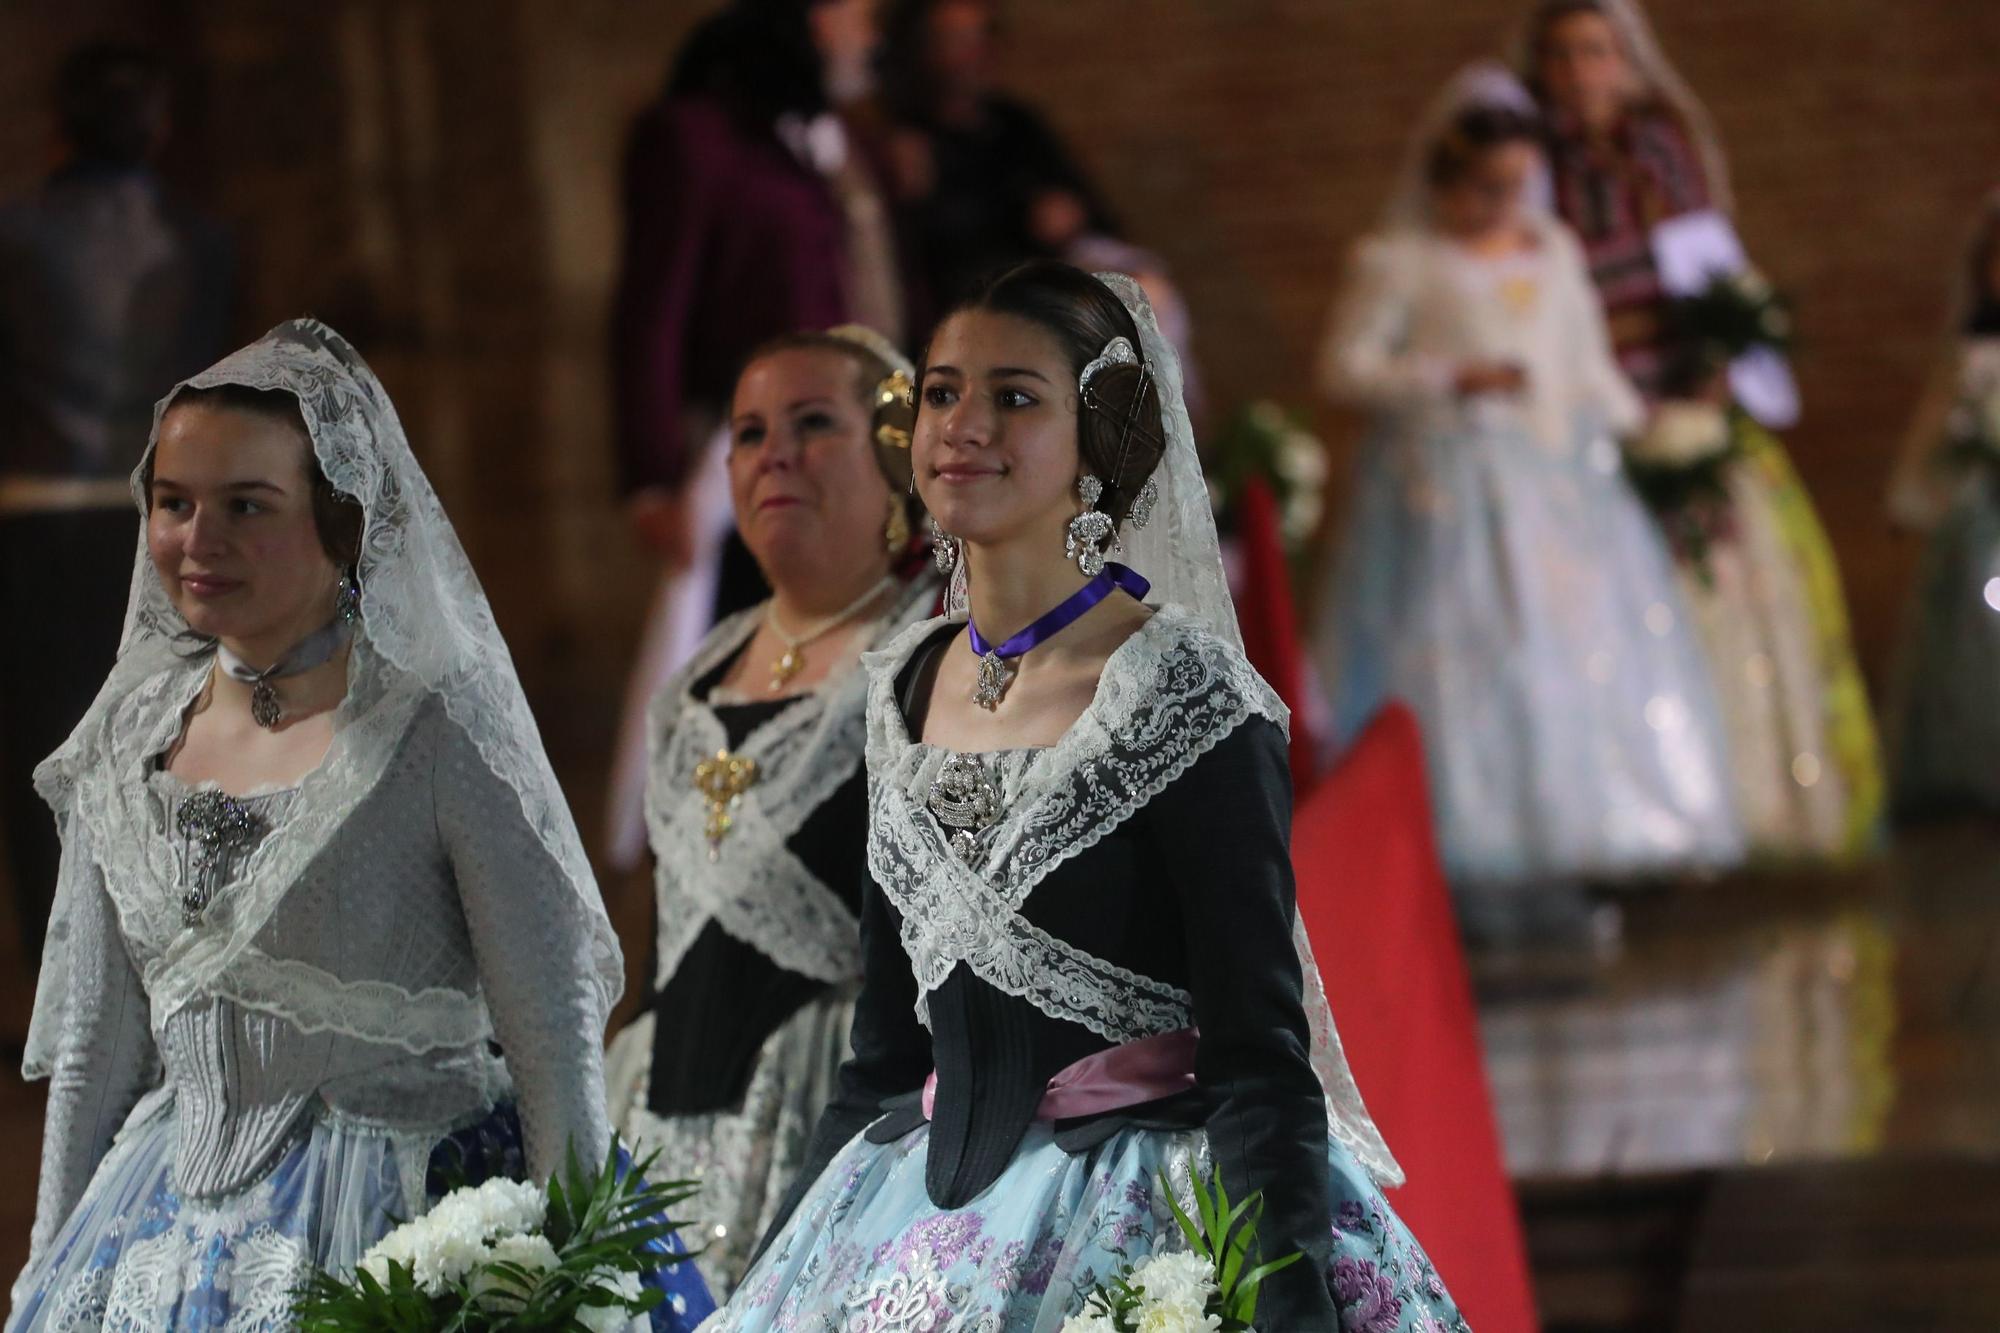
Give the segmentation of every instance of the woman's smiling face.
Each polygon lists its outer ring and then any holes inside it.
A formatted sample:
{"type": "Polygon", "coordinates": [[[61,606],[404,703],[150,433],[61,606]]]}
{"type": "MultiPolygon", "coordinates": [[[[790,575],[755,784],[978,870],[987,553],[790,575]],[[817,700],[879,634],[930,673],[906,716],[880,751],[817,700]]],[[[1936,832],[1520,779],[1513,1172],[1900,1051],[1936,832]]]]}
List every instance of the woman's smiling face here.
{"type": "Polygon", "coordinates": [[[1060,549],[1062,531],[1077,511],[1075,487],[1079,472],[1076,376],[1053,333],[1017,316],[974,309],[951,315],[934,334],[923,374],[913,446],[918,490],[942,530],[977,545],[1001,545],[1046,529],[1054,549],[1060,549]]]}

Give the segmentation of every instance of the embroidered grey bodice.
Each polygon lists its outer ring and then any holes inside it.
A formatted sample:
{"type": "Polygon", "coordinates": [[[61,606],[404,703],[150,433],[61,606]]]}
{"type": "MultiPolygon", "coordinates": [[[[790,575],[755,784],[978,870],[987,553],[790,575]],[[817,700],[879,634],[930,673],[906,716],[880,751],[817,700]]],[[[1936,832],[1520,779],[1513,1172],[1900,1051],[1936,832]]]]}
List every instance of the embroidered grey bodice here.
{"type": "Polygon", "coordinates": [[[257,903],[266,876],[287,874],[285,843],[328,797],[325,784],[243,800],[267,831],[221,856],[201,919],[187,926],[182,898],[202,862],[177,816],[193,794],[164,772],[124,786],[98,818],[72,818],[64,872],[87,877],[66,942],[76,993],[95,997],[64,1033],[54,1067],[36,1231],[38,1251],[74,1205],[118,1128],[149,1088],[174,1098],[178,1128],[177,1185],[190,1196],[224,1195],[254,1181],[314,1115],[340,1117],[405,1132],[441,1132],[487,1109],[512,1083],[534,1171],[545,1174],[557,1167],[571,1138],[582,1161],[601,1157],[608,1145],[599,1057],[601,1019],[590,981],[591,930],[512,789],[496,779],[469,739],[433,698],[416,705],[380,776],[308,858],[274,905],[257,903]],[[241,951],[191,994],[147,983],[188,970],[165,960],[197,957],[259,907],[269,913],[241,951]],[[110,833],[140,844],[108,853],[110,833]],[[504,1049],[504,1067],[488,1053],[489,1036],[504,1049]]]}

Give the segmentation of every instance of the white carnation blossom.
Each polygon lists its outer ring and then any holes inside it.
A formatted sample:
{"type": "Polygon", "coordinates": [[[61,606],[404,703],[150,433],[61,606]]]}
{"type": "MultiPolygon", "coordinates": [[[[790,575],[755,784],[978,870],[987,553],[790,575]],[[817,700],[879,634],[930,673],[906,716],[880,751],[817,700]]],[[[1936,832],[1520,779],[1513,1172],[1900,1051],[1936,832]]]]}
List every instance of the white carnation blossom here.
{"type": "Polygon", "coordinates": [[[1723,453],[1732,441],[1727,414],[1718,405],[1694,400],[1668,400],[1659,406],[1647,428],[1629,447],[1633,456],[1644,463],[1662,466],[1691,466],[1723,453]]]}
{"type": "MultiPolygon", "coordinates": [[[[540,1241],[543,1248],[549,1243],[538,1235],[546,1217],[547,1198],[536,1185],[496,1178],[477,1187],[452,1191],[424,1216],[396,1228],[365,1253],[358,1266],[386,1286],[391,1262],[409,1267],[417,1284],[426,1294],[437,1295],[494,1257],[494,1243],[540,1241]]],[[[541,1252],[530,1243],[518,1253],[538,1258],[541,1252]]]]}
{"type": "Polygon", "coordinates": [[[1113,1316],[1091,1305],[1087,1305],[1084,1310],[1067,1318],[1061,1327],[1060,1333],[1120,1333],[1113,1316]]]}
{"type": "Polygon", "coordinates": [[[419,1224],[429,1222],[443,1229],[473,1230],[484,1236],[494,1236],[540,1232],[546,1218],[547,1196],[538,1185],[495,1177],[476,1187],[456,1190],[441,1200],[419,1224]]]}
{"type": "MultiPolygon", "coordinates": [[[[593,1333],[619,1333],[636,1318],[621,1305],[587,1306],[577,1309],[577,1318],[593,1333]]],[[[589,1280],[590,1287],[613,1291],[624,1300],[635,1301],[643,1294],[643,1287],[637,1274],[627,1271],[605,1268],[594,1271],[589,1280]]]]}
{"type": "Polygon", "coordinates": [[[1187,1251],[1155,1252],[1137,1267],[1129,1280],[1130,1284],[1143,1292],[1149,1304],[1185,1303],[1204,1307],[1217,1293],[1216,1277],[1211,1261],[1204,1256],[1187,1251]]]}
{"type": "MultiPolygon", "coordinates": [[[[517,1264],[536,1278],[559,1267],[560,1259],[552,1243],[542,1234],[521,1234],[502,1237],[491,1245],[485,1262],[517,1264]]],[[[524,1289],[514,1278],[482,1273],[474,1278],[470,1292],[474,1300],[496,1308],[519,1307],[534,1288],[533,1283],[524,1289]]]]}
{"type": "Polygon", "coordinates": [[[1136,1333],[1217,1333],[1220,1327],[1220,1316],[1205,1313],[1205,1306],[1177,1300],[1170,1302],[1145,1302],[1137,1313],[1136,1333]]]}

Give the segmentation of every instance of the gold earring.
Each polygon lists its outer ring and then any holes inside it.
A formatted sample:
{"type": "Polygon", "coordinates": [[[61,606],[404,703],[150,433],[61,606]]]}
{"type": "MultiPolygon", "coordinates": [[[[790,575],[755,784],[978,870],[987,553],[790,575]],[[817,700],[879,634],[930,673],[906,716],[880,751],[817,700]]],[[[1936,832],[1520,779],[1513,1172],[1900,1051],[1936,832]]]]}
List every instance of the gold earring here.
{"type": "Polygon", "coordinates": [[[886,546],[891,554],[900,554],[908,548],[912,534],[907,512],[900,500],[892,497],[889,516],[884,529],[886,546]]]}

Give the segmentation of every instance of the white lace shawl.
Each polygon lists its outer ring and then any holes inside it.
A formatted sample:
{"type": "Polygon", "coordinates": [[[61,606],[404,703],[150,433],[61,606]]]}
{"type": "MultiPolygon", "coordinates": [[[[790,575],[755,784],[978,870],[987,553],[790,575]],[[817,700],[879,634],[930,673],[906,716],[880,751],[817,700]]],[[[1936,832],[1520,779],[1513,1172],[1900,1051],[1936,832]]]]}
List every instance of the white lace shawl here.
{"type": "Polygon", "coordinates": [[[150,567],[145,540],[144,461],[131,478],[139,539],[120,655],[98,697],[69,739],[36,772],[37,787],[53,808],[66,845],[22,1070],[30,1079],[50,1074],[66,1015],[96,998],[69,993],[69,916],[100,868],[143,972],[156,1021],[196,995],[213,994],[285,1016],[309,1032],[331,1028],[412,1051],[467,1043],[485,1034],[485,1009],[476,997],[443,990],[412,993],[376,982],[343,980],[298,961],[269,958],[252,940],[302,873],[381,778],[424,698],[435,695],[490,769],[519,799],[519,813],[558,868],[591,939],[589,974],[578,979],[599,1011],[599,1029],[622,988],[622,960],[586,857],[483,591],[377,377],[341,335],[314,320],[291,320],[176,388],[156,405],[149,461],[165,411],[182,388],[234,384],[295,395],[319,466],[332,485],[361,504],[365,518],[358,571],[363,619],[350,660],[348,696],[334,715],[334,739],[325,760],[305,781],[286,821],[257,847],[241,878],[248,887],[217,929],[181,933],[171,896],[156,891],[158,841],[137,835],[144,765],[172,741],[209,665],[181,657],[176,638],[187,629],[150,567]],[[88,845],[94,864],[69,852],[88,845]]]}
{"type": "Polygon", "coordinates": [[[87,841],[148,995],[154,1029],[197,996],[218,996],[287,1019],[303,1032],[330,1031],[415,1053],[470,1044],[491,1034],[487,1011],[478,996],[442,986],[415,992],[378,980],[346,981],[304,961],[270,957],[255,942],[287,892],[377,784],[425,695],[390,683],[379,660],[359,637],[350,660],[350,691],[336,717],[335,739],[325,761],[304,780],[286,818],[273,827],[240,869],[237,889],[211,906],[214,929],[183,930],[173,840],[154,835],[146,773],[152,759],[170,746],[207,675],[208,659],[189,662],[153,677],[111,710],[99,762],[78,774],[69,818],[88,829],[87,841]]]}
{"type": "MultiPolygon", "coordinates": [[[[762,621],[762,606],[730,616],[713,630],[688,664],[657,693],[649,710],[649,774],[645,813],[656,864],[656,986],[664,988],[710,921],[791,972],[831,984],[853,980],[862,974],[858,924],[854,911],[785,845],[853,772],[864,751],[866,674],[856,668],[839,673],[757,728],[732,752],[756,760],[759,777],[730,810],[732,825],[712,856],[704,828],[709,805],[692,784],[696,764],[728,747],[726,730],[709,705],[691,694],[691,687],[741,649],[762,621]]],[[[938,597],[936,578],[924,575],[903,590],[867,640],[871,649],[927,613],[938,597]]]]}
{"type": "MultiPolygon", "coordinates": [[[[1191,995],[1092,956],[1030,923],[1019,910],[1038,885],[1061,864],[1093,847],[1252,716],[1286,726],[1286,707],[1241,653],[1190,612],[1167,605],[1110,655],[1091,704],[1056,744],[1036,754],[1021,781],[1018,799],[979,840],[976,864],[968,865],[950,849],[949,835],[924,804],[922,775],[933,750],[910,737],[896,693],[896,676],[941,622],[925,621],[863,659],[868,669],[869,868],[901,916],[903,942],[919,986],[918,1016],[928,1025],[928,997],[961,962],[998,989],[1059,1020],[1076,1023],[1117,1044],[1188,1027],[1195,1022],[1191,995]]],[[[1302,925],[1294,914],[1294,940],[1304,975],[1312,1063],[1328,1097],[1330,1131],[1383,1183],[1401,1183],[1401,1173],[1364,1108],[1345,1059],[1302,925]]]]}

